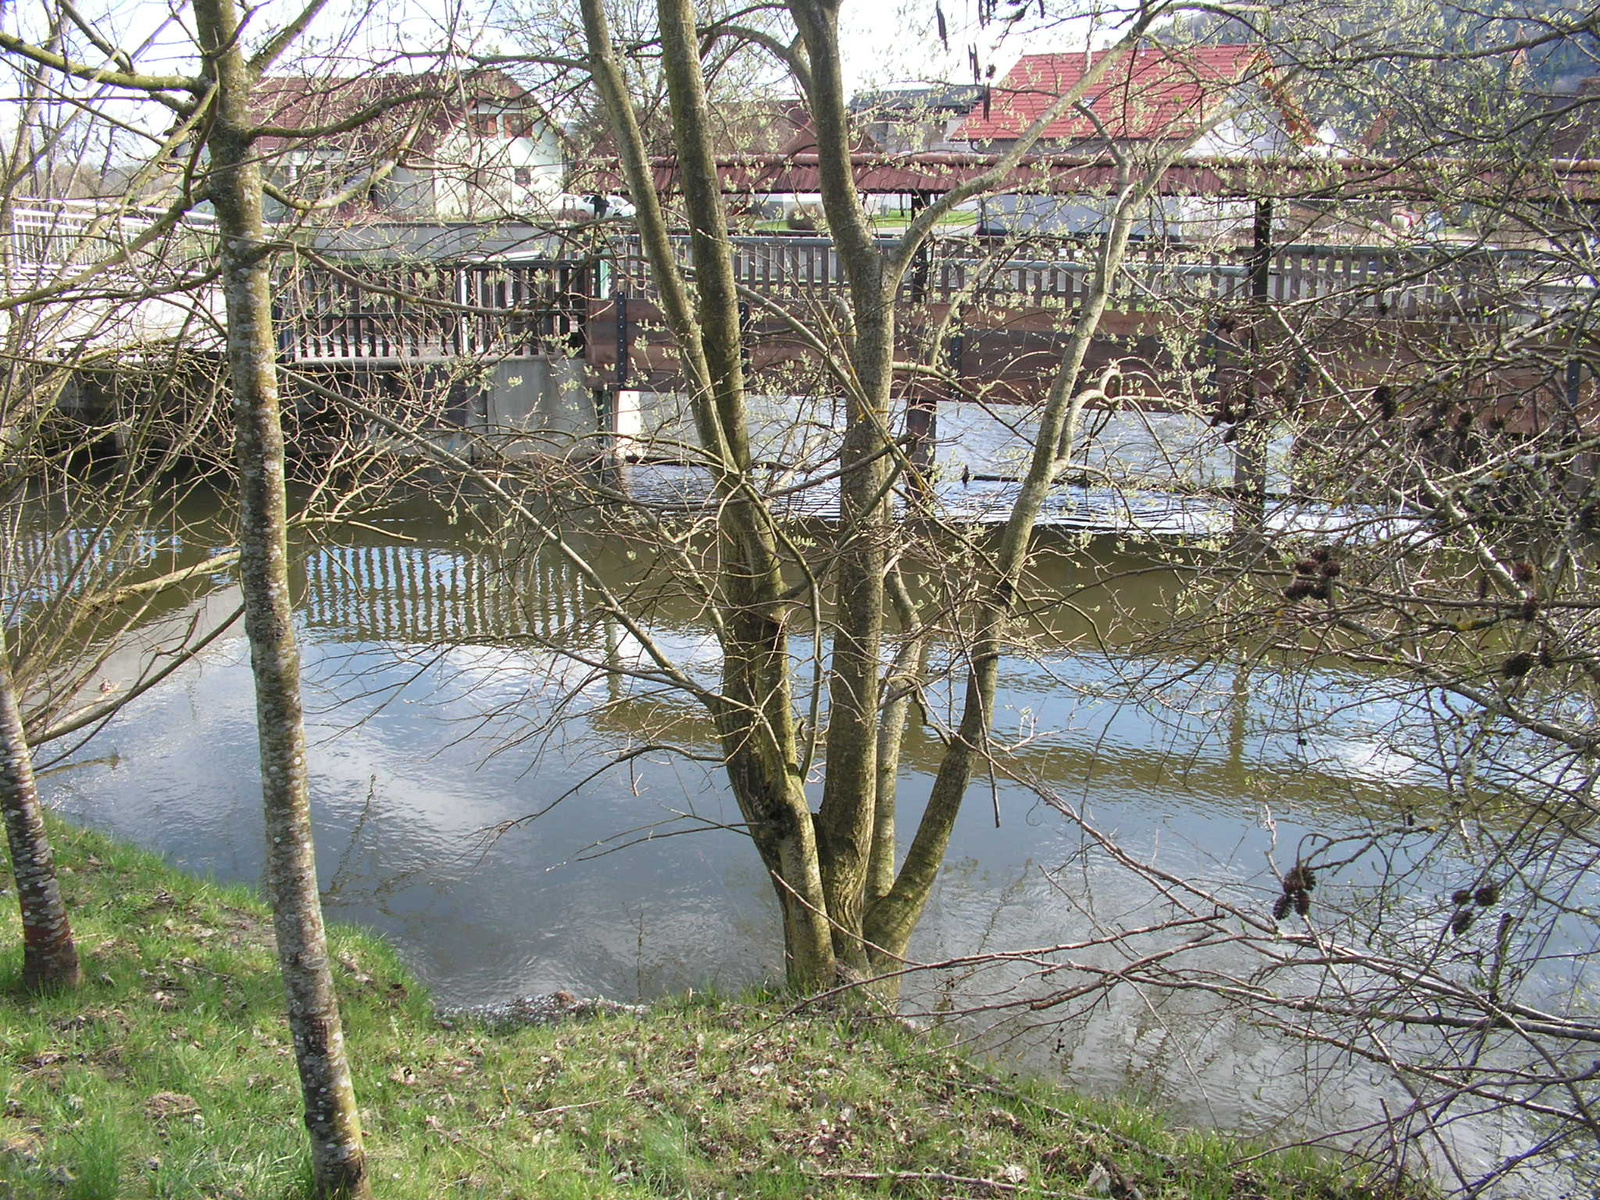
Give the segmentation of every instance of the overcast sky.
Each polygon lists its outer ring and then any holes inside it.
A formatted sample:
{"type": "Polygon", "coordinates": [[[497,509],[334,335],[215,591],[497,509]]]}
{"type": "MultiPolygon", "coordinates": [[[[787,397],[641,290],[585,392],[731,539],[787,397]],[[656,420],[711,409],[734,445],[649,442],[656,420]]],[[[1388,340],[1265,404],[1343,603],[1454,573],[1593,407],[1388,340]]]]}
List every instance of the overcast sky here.
{"type": "MultiPolygon", "coordinates": [[[[949,49],[941,45],[936,31],[935,0],[844,0],[842,20],[846,65],[854,86],[944,78],[971,82],[969,51],[976,49],[982,68],[994,64],[999,75],[1024,51],[1079,49],[1094,28],[1104,29],[1106,22],[1087,17],[1063,21],[1054,15],[1069,9],[1064,0],[1046,0],[1052,19],[1040,22],[1036,0],[1029,0],[1026,18],[1014,24],[994,19],[984,27],[978,21],[979,0],[937,0],[945,16],[949,49]]],[[[443,14],[459,6],[430,0],[390,0],[361,16],[367,31],[362,49],[395,49],[400,41],[423,53],[444,44],[450,19],[443,14]]],[[[166,0],[84,0],[79,9],[105,23],[123,45],[136,44],[164,29],[158,37],[176,53],[188,48],[191,23],[185,10],[174,17],[166,0]]],[[[0,3],[0,25],[14,31],[38,24],[42,6],[35,1],[0,3]]],[[[345,3],[334,0],[318,23],[317,32],[325,39],[350,22],[350,13],[363,11],[361,0],[345,3]]],[[[268,28],[298,9],[302,0],[272,0],[256,9],[251,28],[268,28]]],[[[498,0],[468,0],[458,26],[469,29],[495,10],[498,0]]],[[[1113,9],[1114,4],[1086,0],[1074,6],[1081,12],[1113,9]]],[[[1010,0],[1000,0],[999,9],[1012,11],[1010,0]]]]}
{"type": "MultiPolygon", "coordinates": [[[[1052,18],[1041,22],[1036,0],[1030,0],[1023,20],[978,22],[979,0],[937,0],[945,18],[946,44],[938,39],[934,0],[844,0],[842,37],[848,81],[852,91],[941,80],[973,82],[972,57],[975,53],[981,72],[999,79],[1022,52],[1083,48],[1087,38],[1101,44],[1109,37],[1110,22],[1090,17],[1063,19],[1056,15],[1075,3],[1079,12],[1111,9],[1121,0],[1046,0],[1052,18]]],[[[393,52],[409,50],[419,55],[411,70],[436,65],[425,58],[452,42],[452,34],[483,28],[484,17],[503,5],[536,3],[540,0],[460,0],[442,5],[436,0],[332,0],[307,39],[309,51],[333,57],[335,73],[349,74],[374,61],[386,61],[380,69],[401,71],[408,65],[393,52]]],[[[192,19],[180,0],[80,0],[80,9],[108,31],[117,44],[135,49],[135,58],[147,69],[192,70],[192,19]]],[[[46,0],[0,0],[0,27],[37,39],[42,31],[46,0]]],[[[297,11],[304,0],[269,0],[255,10],[246,34],[256,40],[297,11]]],[[[511,51],[506,35],[480,34],[476,44],[511,51]]],[[[573,0],[545,0],[569,19],[575,19],[573,0]]],[[[1002,12],[1014,11],[1010,0],[999,0],[1002,12]]]]}
{"type": "MultiPolygon", "coordinates": [[[[1024,53],[1082,49],[1086,40],[1106,41],[1107,21],[1088,16],[1064,20],[1055,15],[1043,22],[1038,19],[1037,3],[1030,3],[1025,17],[1015,23],[993,21],[982,27],[977,20],[978,0],[938,0],[946,18],[947,50],[937,36],[934,0],[845,0],[841,24],[846,66],[853,87],[858,89],[929,80],[973,81],[969,53],[975,49],[983,72],[993,65],[997,79],[1024,53]]],[[[1069,8],[1059,0],[1046,0],[1050,14],[1059,14],[1069,8]]],[[[1094,7],[1110,11],[1111,4],[1073,6],[1086,14],[1094,7]]],[[[1003,0],[999,9],[1010,12],[1012,6],[1003,0]]]]}

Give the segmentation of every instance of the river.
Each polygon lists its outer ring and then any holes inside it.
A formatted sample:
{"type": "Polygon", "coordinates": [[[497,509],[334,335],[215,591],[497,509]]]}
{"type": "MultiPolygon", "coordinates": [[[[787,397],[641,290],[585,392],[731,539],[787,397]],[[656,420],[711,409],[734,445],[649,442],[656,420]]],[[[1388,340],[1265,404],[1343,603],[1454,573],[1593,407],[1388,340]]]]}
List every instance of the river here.
{"type": "MultiPolygon", "coordinates": [[[[619,627],[589,621],[585,585],[553,553],[513,559],[471,534],[471,520],[417,511],[324,531],[297,559],[318,849],[327,915],[387,934],[443,1004],[475,1003],[558,988],[628,1000],[694,988],[737,989],[781,976],[775,906],[753,850],[736,831],[737,810],[713,765],[650,750],[611,766],[620,753],[668,738],[701,753],[712,749],[703,719],[679,698],[638,689],[620,672],[638,651],[619,627]],[[576,665],[543,647],[550,639],[583,645],[594,665],[576,665]]],[[[996,731],[1010,746],[1001,772],[975,782],[912,954],[920,961],[1074,941],[1105,927],[1170,918],[1174,906],[1137,875],[1120,869],[1048,799],[1056,797],[1134,856],[1265,913],[1303,839],[1358,834],[1437,793],[1437,779],[1406,753],[1408,702],[1375,675],[1235,667],[1151,656],[1127,638],[1107,644],[1088,637],[1094,610],[1163,611],[1182,582],[1109,537],[1047,537],[1039,584],[1077,601],[1040,621],[1045,649],[1004,663],[996,731]]],[[[1136,1094],[1193,1121],[1287,1137],[1374,1115],[1393,1091],[1380,1078],[1221,1013],[1205,995],[1125,990],[1062,1016],[1052,1010],[958,1026],[1093,1094],[1136,1094]]],[[[237,628],[119,717],[43,784],[47,801],[65,815],[159,850],[178,865],[228,881],[258,882],[263,863],[248,647],[237,628]]],[[[927,1013],[1038,995],[1053,984],[1027,961],[912,979],[907,1002],[927,1013]]],[[[655,609],[652,634],[692,670],[715,677],[715,640],[690,605],[655,609]]],[[[930,784],[938,744],[926,728],[913,729],[900,779],[902,822],[913,822],[930,784]]],[[[195,561],[228,542],[206,513],[188,513],[184,534],[148,540],[174,561],[195,561]]],[[[231,609],[233,588],[219,577],[217,591],[163,617],[170,623],[231,609]]],[[[593,546],[608,581],[626,583],[628,555],[593,546]]],[[[1360,886],[1369,867],[1358,863],[1323,887],[1360,886]]],[[[132,662],[111,661],[105,684],[113,688],[132,662]]],[[[1493,1130],[1466,1139],[1489,1154],[1493,1130]]],[[[1448,862],[1428,881],[1448,892],[1448,862]]],[[[793,650],[803,660],[812,648],[802,633],[793,650]]]]}

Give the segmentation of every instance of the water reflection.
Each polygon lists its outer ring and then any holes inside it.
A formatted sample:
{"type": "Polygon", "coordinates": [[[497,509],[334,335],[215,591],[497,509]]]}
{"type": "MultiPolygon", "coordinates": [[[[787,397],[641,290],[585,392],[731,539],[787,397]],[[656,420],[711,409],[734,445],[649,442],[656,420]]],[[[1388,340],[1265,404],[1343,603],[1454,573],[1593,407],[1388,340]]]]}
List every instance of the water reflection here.
{"type": "MultiPolygon", "coordinates": [[[[708,725],[689,705],[617,670],[639,660],[638,644],[600,614],[586,581],[559,555],[474,547],[462,528],[416,518],[306,548],[299,574],[317,831],[328,914],[390,935],[443,1002],[476,1002],[560,987],[623,998],[768,980],[781,972],[774,905],[755,854],[735,830],[740,816],[713,763],[708,725]],[[700,758],[643,746],[669,740],[700,758]],[[583,662],[552,652],[552,643],[582,650],[583,662]]],[[[1079,550],[1064,543],[1042,570],[1061,593],[1097,586],[1080,607],[1044,618],[1062,649],[1006,662],[995,730],[1010,748],[994,777],[976,782],[912,954],[920,960],[1069,941],[1102,922],[1158,920],[1170,906],[1109,862],[1045,800],[1058,795],[1137,857],[1266,911],[1301,838],[1364,829],[1372,812],[1394,811],[1396,723],[1403,727],[1405,694],[1373,699],[1372,678],[1323,673],[1309,677],[1195,665],[1146,705],[1117,701],[1126,681],[1153,667],[1133,646],[1077,647],[1092,603],[1161,604],[1174,580],[1100,542],[1079,550]],[[1314,734],[1281,728],[1275,713],[1313,707],[1314,734]]],[[[182,866],[235,881],[259,879],[261,834],[247,649],[236,632],[117,720],[90,751],[116,760],[52,777],[48,797],[69,815],[162,850],[182,866]]],[[[1315,1055],[1249,1024],[1222,1020],[1204,996],[1124,994],[1034,1038],[1036,1048],[1090,1092],[1137,1089],[1191,1118],[1239,1128],[1311,1127],[1379,1106],[1380,1091],[1343,1075],[1330,1093],[1315,1055]]],[[[1043,986],[1026,962],[1011,970],[914,982],[909,1000],[931,1012],[982,995],[997,1000],[1043,986]]],[[[687,600],[665,597],[651,610],[650,633],[695,670],[716,673],[715,643],[687,600]]],[[[930,728],[914,728],[901,768],[901,821],[909,828],[925,804],[940,743],[930,728]]],[[[1418,767],[1399,782],[1414,803],[1426,804],[1437,782],[1418,767]]],[[[601,546],[588,548],[612,581],[634,568],[601,546]]],[[[1325,887],[1355,886],[1368,868],[1360,862],[1325,887]]],[[[948,685],[933,688],[929,710],[952,711],[948,685]]],[[[803,660],[815,649],[802,634],[793,650],[803,660]]]]}

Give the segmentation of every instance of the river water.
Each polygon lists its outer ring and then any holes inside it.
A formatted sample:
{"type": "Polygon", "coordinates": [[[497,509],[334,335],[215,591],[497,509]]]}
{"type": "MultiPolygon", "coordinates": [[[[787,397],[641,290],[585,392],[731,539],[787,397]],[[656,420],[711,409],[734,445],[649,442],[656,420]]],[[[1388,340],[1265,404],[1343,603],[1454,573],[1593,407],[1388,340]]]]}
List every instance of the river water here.
{"type": "MultiPolygon", "coordinates": [[[[313,800],[327,915],[387,934],[442,1003],[473,1003],[559,988],[629,1000],[692,988],[735,989],[781,976],[775,906],[753,849],[734,831],[738,813],[714,765],[640,747],[664,739],[709,754],[706,723],[683,699],[638,688],[623,672],[639,652],[621,628],[591,621],[585,584],[551,552],[516,559],[471,534],[471,521],[417,512],[335,530],[304,546],[296,568],[312,750],[313,800]],[[552,639],[582,646],[590,665],[575,664],[544,648],[552,639]]],[[[1266,911],[1303,837],[1359,831],[1399,803],[1425,803],[1438,781],[1405,753],[1406,700],[1372,676],[1232,668],[1144,655],[1135,639],[1108,645],[1087,636],[1097,607],[1147,613],[1171,606],[1180,581],[1107,537],[1047,537],[1039,586],[1074,595],[1078,607],[1043,619],[1044,649],[1004,663],[996,731],[1009,746],[1001,772],[975,783],[912,954],[920,961],[1074,941],[1105,927],[1170,917],[1163,897],[1107,859],[1048,799],[1066,804],[1136,857],[1266,911]]],[[[1377,1076],[1329,1062],[1246,1021],[1225,1019],[1204,996],[1128,992],[1097,1001],[1063,1025],[1051,1011],[964,1025],[1093,1094],[1139,1094],[1199,1123],[1289,1135],[1376,1114],[1388,1091],[1377,1076]]],[[[263,862],[248,650],[238,628],[129,709],[44,783],[47,800],[65,815],[157,849],[178,865],[228,881],[258,882],[263,862]]],[[[927,1012],[1039,995],[1052,984],[1025,964],[912,979],[907,1002],[927,1012]]],[[[690,605],[656,609],[650,632],[683,663],[713,679],[718,665],[712,634],[690,605]]],[[[900,778],[902,821],[909,829],[930,787],[938,745],[929,729],[913,729],[900,778]]],[[[201,522],[155,546],[176,561],[193,561],[228,542],[201,522]]],[[[164,617],[167,633],[192,619],[215,620],[237,601],[220,576],[217,590],[164,617]]],[[[621,583],[631,569],[626,554],[590,547],[606,578],[621,583]]],[[[105,686],[120,686],[137,656],[107,662],[105,686]]],[[[793,650],[802,660],[814,649],[801,633],[793,650]]]]}

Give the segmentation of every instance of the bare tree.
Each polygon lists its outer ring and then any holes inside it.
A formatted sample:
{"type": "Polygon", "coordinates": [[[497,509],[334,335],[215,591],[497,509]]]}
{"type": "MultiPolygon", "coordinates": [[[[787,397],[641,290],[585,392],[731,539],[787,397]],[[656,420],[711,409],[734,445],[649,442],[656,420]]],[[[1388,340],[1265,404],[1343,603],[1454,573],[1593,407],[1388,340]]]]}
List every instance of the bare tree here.
{"type": "MultiPolygon", "coordinates": [[[[7,31],[0,38],[7,59],[69,97],[83,123],[127,131],[142,145],[118,196],[123,210],[140,200],[148,210],[144,230],[109,252],[62,263],[57,273],[7,298],[13,314],[26,302],[51,302],[57,315],[77,296],[115,297],[119,321],[169,305],[175,286],[201,289],[203,319],[215,320],[203,288],[218,281],[226,310],[220,321],[235,428],[233,448],[240,509],[237,559],[256,680],[264,804],[268,838],[267,877],[319,1195],[362,1196],[371,1191],[323,927],[310,824],[307,759],[289,582],[284,437],[279,403],[270,276],[278,240],[263,224],[264,179],[257,140],[267,133],[285,136],[253,109],[259,81],[301,39],[323,6],[315,0],[276,29],[245,31],[242,10],[226,0],[203,0],[194,7],[196,39],[188,61],[171,70],[148,69],[72,5],[53,9],[47,35],[36,43],[7,31]],[[214,268],[183,285],[168,278],[138,279],[138,256],[172,231],[203,201],[216,208],[214,268]],[[130,121],[125,109],[142,105],[167,116],[166,129],[152,134],[144,110],[130,121]]],[[[80,661],[40,694],[50,697],[51,716],[40,710],[40,729],[58,734],[104,719],[105,705],[71,709],[85,665],[80,661]]],[[[19,796],[27,790],[26,757],[11,753],[14,721],[7,720],[7,776],[19,796]]],[[[414,97],[403,90],[397,98],[347,117],[350,128],[414,97]]],[[[146,581],[94,599],[99,605],[145,594],[146,581]]],[[[326,497],[334,514],[355,503],[353,493],[326,497]]],[[[185,579],[225,563],[214,560],[173,574],[185,579]]],[[[53,368],[59,383],[83,363],[69,361],[53,368]]],[[[161,472],[139,476],[146,497],[161,472]]],[[[68,616],[62,642],[83,628],[68,616]]],[[[360,463],[344,465],[359,480],[360,463]]],[[[126,529],[130,514],[114,517],[126,529]]]]}
{"type": "MultiPolygon", "coordinates": [[[[745,826],[770,875],[782,915],[789,982],[810,989],[898,961],[925,906],[963,799],[987,752],[998,664],[1015,630],[1015,595],[1027,569],[1033,528],[1052,488],[1077,458],[1082,412],[1103,393],[1087,372],[1090,349],[1141,214],[1168,167],[1193,142],[1179,139],[1143,156],[1103,147],[1101,159],[1113,183],[1107,222],[1089,257],[1083,304],[1066,319],[1062,360],[1037,411],[1032,453],[996,545],[981,547],[955,536],[971,563],[948,612],[918,611],[905,580],[916,542],[900,519],[898,496],[927,495],[926,464],[915,463],[893,425],[906,378],[944,379],[940,366],[897,358],[897,301],[942,221],[965,202],[1000,188],[1052,121],[1079,103],[1169,9],[1143,6],[1116,23],[1117,47],[984,170],[951,181],[897,239],[880,240],[855,188],[855,140],[841,64],[837,4],[792,4],[781,14],[788,24],[752,28],[731,18],[703,21],[691,4],[661,3],[649,45],[659,55],[672,114],[673,166],[687,232],[676,240],[655,176],[627,63],[641,45],[617,46],[604,5],[583,4],[587,70],[604,107],[637,220],[653,301],[675,344],[695,444],[677,447],[710,488],[702,515],[669,519],[614,492],[564,479],[555,514],[526,502],[511,507],[522,538],[551,541],[597,589],[600,611],[641,648],[640,685],[683,691],[710,715],[745,826]],[[737,282],[704,66],[728,39],[758,48],[791,75],[815,140],[823,210],[844,287],[823,308],[788,312],[737,282]],[[808,390],[843,396],[844,422],[830,460],[780,478],[758,457],[751,405],[750,323],[756,311],[804,345],[816,367],[808,390]],[[964,698],[949,728],[934,796],[904,846],[895,825],[893,787],[907,714],[923,686],[928,646],[952,625],[961,630],[964,698]],[[650,633],[649,606],[661,601],[657,586],[685,589],[712,616],[723,663],[715,684],[671,655],[650,633]],[[633,540],[649,565],[628,595],[606,587],[560,528],[562,499],[591,515],[611,505],[619,518],[611,536],[633,540]],[[840,521],[825,550],[811,549],[783,515],[797,493],[837,488],[840,521]],[[791,638],[808,624],[819,658],[797,656],[791,638]],[[884,670],[886,628],[901,633],[893,667],[884,670]],[[822,782],[815,811],[806,786],[814,773],[822,782]]],[[[506,495],[517,486],[508,474],[490,484],[506,495]]]]}
{"type": "Polygon", "coordinates": [[[1557,41],[1595,47],[1592,20],[1534,20],[1507,8],[1486,39],[1418,50],[1375,22],[1295,44],[1304,73],[1393,103],[1370,108],[1382,151],[1331,165],[1302,190],[1288,173],[1273,189],[1277,224],[1262,287],[1222,308],[1190,309],[1188,405],[1219,446],[1254,442],[1284,451],[1254,514],[1251,541],[1149,546],[1181,581],[1170,612],[1119,612],[1101,636],[1137,640],[1142,653],[1111,658],[1121,677],[1099,695],[1192,719],[1194,739],[1226,739],[1245,763],[1269,845],[1264,861],[1222,864],[1245,880],[1219,883],[1143,861],[1093,817],[1090,795],[1000,760],[1082,834],[1082,870],[1128,884],[1127,917],[1082,906],[1085,925],[1068,943],[1010,955],[1009,976],[1033,981],[998,1006],[1048,1006],[1078,1019],[1106,1004],[1203,1003],[1215,1022],[1236,1018],[1303,1044],[1309,1095],[1330,1071],[1373,1070],[1386,1079],[1382,1101],[1323,1119],[1400,1169],[1433,1172],[1462,1194],[1562,1185],[1593,1174],[1597,1019],[1585,965],[1600,944],[1593,919],[1595,690],[1593,633],[1595,284],[1591,120],[1585,90],[1552,91],[1526,84],[1521,62],[1557,41]],[[1307,795],[1320,784],[1346,793],[1350,812],[1313,814],[1307,795]],[[1377,766],[1339,760],[1353,733],[1372,746],[1377,766]]]}
{"type": "MultiPolygon", "coordinates": [[[[1161,398],[1239,469],[1211,498],[1233,498],[1249,539],[1205,521],[1157,555],[1187,583],[1168,612],[1120,613],[1093,623],[1105,643],[1138,635],[1169,659],[1131,659],[1120,695],[1152,702],[1247,697],[1254,681],[1340,663],[1371,681],[1347,702],[1371,707],[1383,742],[1430,774],[1376,790],[1392,806],[1369,823],[1277,849],[1270,891],[1209,886],[1139,862],[1067,802],[1060,780],[1028,780],[1082,829],[1095,854],[1140,878],[1171,919],[1090,928],[1081,942],[1016,955],[1043,983],[1019,1002],[1036,1006],[1069,971],[1078,981],[1054,995],[1077,1012],[1119,987],[1213,996],[1320,1048],[1392,1070],[1405,1100],[1373,1135],[1393,1149],[1428,1143],[1463,1189],[1476,1189],[1542,1155],[1574,1155],[1592,1134],[1592,1017],[1582,997],[1563,995],[1559,972],[1591,952],[1592,656],[1587,644],[1592,547],[1593,191],[1581,163],[1588,92],[1542,94],[1519,83],[1519,59],[1594,33],[1592,17],[1506,15],[1487,42],[1455,41],[1424,50],[1363,13],[1330,30],[1285,9],[1230,18],[1274,47],[1276,79],[1305,87],[1308,127],[1326,120],[1329,157],[1267,165],[1256,179],[1256,244],[1227,269],[1240,284],[1197,298],[1182,249],[1138,278],[1142,304],[1168,314],[1161,398]],[[1528,1120],[1526,1140],[1494,1162],[1470,1164],[1457,1152],[1456,1125],[1513,1111],[1528,1120]]],[[[694,436],[670,449],[700,472],[711,500],[676,496],[674,508],[566,481],[550,494],[640,556],[627,592],[593,580],[598,610],[633,642],[637,696],[684,693],[709,714],[743,821],[775,883],[793,984],[816,987],[840,968],[896,970],[974,773],[1027,775],[994,740],[994,670],[1017,636],[1029,594],[1026,553],[1041,497],[1069,471],[1116,484],[1103,459],[1082,457],[1085,430],[1131,408],[1103,387],[1138,356],[1119,356],[1104,381],[1084,369],[1139,209],[1164,164],[1105,154],[1119,174],[1115,205],[1020,484],[1021,498],[996,542],[961,541],[952,560],[911,542],[890,497],[916,495],[920,476],[888,402],[907,378],[943,379],[936,362],[906,362],[895,350],[896,299],[938,217],[997,181],[958,186],[892,243],[876,240],[856,198],[832,6],[791,5],[792,37],[753,38],[793,71],[814,119],[826,222],[846,283],[841,299],[781,314],[735,274],[697,64],[712,33],[687,7],[664,2],[658,12],[687,234],[671,232],[622,61],[599,2],[584,5],[590,70],[613,125],[661,318],[674,336],[694,436]],[[790,474],[755,450],[751,376],[757,319],[787,326],[819,367],[787,390],[846,397],[843,436],[790,474]],[[900,860],[892,802],[902,724],[920,715],[944,742],[933,799],[900,860]],[[677,660],[652,633],[651,607],[696,604],[716,628],[721,676],[677,660]],[[784,504],[837,481],[840,525],[820,539],[786,519],[784,504]],[[960,680],[947,720],[927,701],[944,677],[960,680]]],[[[1323,715],[1315,682],[1278,710],[1289,744],[1314,747],[1323,715]]],[[[514,523],[587,569],[581,545],[547,510],[523,504],[514,523]]],[[[666,705],[652,753],[671,743],[676,711],[666,705]]]]}
{"type": "MultiPolygon", "coordinates": [[[[5,638],[6,614],[0,614],[0,755],[0,811],[4,815],[13,874],[16,881],[24,936],[23,985],[35,989],[74,987],[81,981],[80,961],[61,893],[34,779],[32,751],[27,738],[5,638]]],[[[0,201],[0,230],[13,222],[12,194],[20,176],[34,174],[37,156],[27,141],[42,103],[40,82],[35,72],[18,80],[24,101],[4,165],[6,187],[0,201]]],[[[0,412],[0,462],[8,486],[16,475],[15,463],[39,421],[30,404],[19,414],[15,405],[17,369],[8,372],[7,402],[0,412]]],[[[27,341],[23,322],[12,316],[6,329],[8,361],[16,363],[15,351],[27,341]]],[[[8,284],[14,277],[14,244],[6,237],[0,260],[8,284]]],[[[0,561],[0,579],[6,574],[0,561]]]]}
{"type": "MultiPolygon", "coordinates": [[[[25,933],[23,981],[29,987],[71,986],[81,972],[57,882],[34,783],[35,753],[44,744],[91,732],[167,673],[152,657],[127,687],[93,694],[87,685],[167,588],[195,574],[152,571],[148,555],[129,551],[136,534],[125,518],[147,507],[163,473],[183,454],[198,454],[209,423],[204,404],[194,405],[184,420],[167,425],[168,408],[156,404],[119,429],[129,468],[106,476],[99,485],[61,486],[104,431],[65,411],[120,352],[109,330],[127,331],[141,284],[123,276],[109,290],[95,263],[108,257],[127,266],[128,241],[148,231],[150,222],[80,198],[90,187],[97,132],[55,88],[51,70],[33,61],[8,59],[17,104],[0,174],[0,269],[5,281],[0,356],[0,497],[5,523],[0,538],[0,577],[5,578],[4,646],[0,646],[0,712],[3,716],[6,768],[0,803],[4,808],[25,933]],[[60,490],[73,491],[72,513],[56,502],[60,490]]],[[[186,266],[182,253],[163,259],[158,275],[174,294],[173,311],[181,309],[186,266]]],[[[182,637],[167,648],[174,666],[197,647],[182,637]]],[[[48,42],[62,45],[65,16],[57,12],[48,42]]]]}
{"type": "MultiPolygon", "coordinates": [[[[262,217],[263,183],[251,146],[255,130],[250,109],[252,87],[296,31],[292,25],[249,60],[240,43],[240,12],[230,0],[200,0],[195,7],[205,90],[212,97],[207,148],[211,156],[207,186],[218,213],[223,287],[227,306],[229,370],[236,422],[241,506],[241,578],[255,680],[267,841],[267,881],[298,1064],[318,1195],[366,1196],[371,1189],[321,913],[310,816],[307,757],[300,689],[300,665],[289,586],[283,438],[276,373],[276,343],[272,331],[270,260],[262,217]]],[[[313,4],[298,21],[307,22],[321,5],[313,4]]]]}

